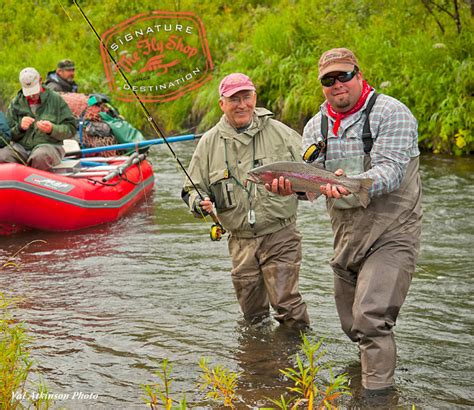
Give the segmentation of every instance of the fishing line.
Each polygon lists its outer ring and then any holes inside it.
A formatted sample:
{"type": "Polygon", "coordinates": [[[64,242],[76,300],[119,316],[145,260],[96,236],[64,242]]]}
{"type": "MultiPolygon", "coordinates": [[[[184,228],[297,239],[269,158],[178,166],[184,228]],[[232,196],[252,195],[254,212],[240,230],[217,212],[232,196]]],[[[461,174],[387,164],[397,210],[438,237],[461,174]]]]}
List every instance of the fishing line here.
{"type": "Polygon", "coordinates": [[[69,19],[71,22],[72,20],[72,18],[71,17],[66,10],[60,0],[57,0],[64,12],[69,19]]]}
{"type": "Polygon", "coordinates": [[[77,0],[73,0],[76,6],[85,20],[96,36],[101,45],[108,55],[113,62],[116,68],[124,80],[126,82],[143,111],[148,121],[151,123],[152,127],[158,136],[163,139],[173,156],[173,157],[179,165],[186,176],[202,200],[204,199],[198,188],[196,186],[190,176],[181,162],[174,151],[161,130],[136,92],[133,88],[129,80],[119,65],[114,57],[104,43],[102,39],[91,22],[77,2],[77,0]]]}
{"type": "MultiPolygon", "coordinates": [[[[132,86],[129,80],[107,47],[91,22],[76,0],[73,0],[75,6],[76,6],[86,22],[94,33],[103,49],[105,50],[123,79],[127,84],[138,102],[143,112],[157,135],[162,138],[172,155],[191,184],[193,188],[199,196],[202,201],[204,197],[190,176],[165,137],[164,134],[159,127],[132,86]]],[[[222,229],[222,233],[225,233],[216,214],[212,212],[209,214],[215,223],[222,229]]]]}
{"type": "Polygon", "coordinates": [[[27,163],[19,154],[13,147],[10,142],[11,141],[6,140],[1,134],[0,136],[1,140],[5,143],[5,147],[8,147],[17,158],[20,162],[22,164],[26,166],[27,166],[27,163]]]}

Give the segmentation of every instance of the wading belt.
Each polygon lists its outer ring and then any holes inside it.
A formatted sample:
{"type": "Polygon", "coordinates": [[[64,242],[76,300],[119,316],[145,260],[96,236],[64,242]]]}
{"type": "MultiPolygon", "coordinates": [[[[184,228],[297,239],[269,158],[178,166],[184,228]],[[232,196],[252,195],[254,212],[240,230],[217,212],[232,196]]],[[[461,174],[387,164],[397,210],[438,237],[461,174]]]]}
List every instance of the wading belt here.
{"type": "MultiPolygon", "coordinates": [[[[372,134],[370,130],[369,115],[374,104],[379,94],[374,92],[369,101],[366,107],[366,117],[365,122],[363,128],[362,138],[364,149],[365,155],[369,154],[372,148],[373,144],[372,134]]],[[[328,128],[328,117],[323,114],[321,120],[321,132],[324,142],[324,146],[327,146],[328,128]]]]}

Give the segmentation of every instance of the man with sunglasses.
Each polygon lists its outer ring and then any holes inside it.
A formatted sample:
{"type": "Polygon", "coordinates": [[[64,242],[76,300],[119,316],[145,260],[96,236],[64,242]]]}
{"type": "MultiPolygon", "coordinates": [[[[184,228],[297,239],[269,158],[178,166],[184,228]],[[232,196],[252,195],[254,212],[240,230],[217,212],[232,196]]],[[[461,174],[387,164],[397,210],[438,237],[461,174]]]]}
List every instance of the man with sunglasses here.
{"type": "Polygon", "coordinates": [[[301,139],[300,134],[273,118],[273,113],[263,108],[256,108],[257,97],[255,86],[249,77],[241,73],[233,73],[222,79],[219,88],[219,105],[223,115],[218,123],[201,137],[190,163],[188,173],[195,185],[186,180],[183,189],[182,196],[193,214],[199,217],[205,216],[215,208],[223,226],[229,233],[228,249],[232,259],[232,281],[239,304],[246,320],[252,323],[259,323],[269,315],[269,306],[273,306],[275,319],[286,327],[299,330],[310,326],[306,306],[298,290],[301,256],[301,236],[296,227],[296,216],[298,201],[295,197],[284,197],[272,195],[261,186],[245,182],[249,170],[257,166],[279,161],[296,161],[300,159],[301,139]],[[197,193],[196,186],[204,198],[197,193]]]}
{"type": "MultiPolygon", "coordinates": [[[[361,207],[356,198],[341,186],[328,184],[320,187],[320,192],[327,197],[327,208],[330,215],[334,234],[334,254],[330,263],[334,272],[335,300],[342,328],[352,341],[357,342],[361,353],[362,386],[369,391],[383,392],[393,387],[396,358],[396,349],[393,330],[398,314],[407,294],[418,254],[422,215],[417,122],[408,108],[397,99],[378,93],[364,80],[354,53],[343,47],[324,52],[319,61],[319,77],[326,100],[318,112],[306,125],[303,135],[303,159],[341,175],[360,178],[370,178],[374,181],[369,191],[370,203],[367,208],[361,207]]],[[[289,180],[274,180],[270,190],[287,196],[292,192],[289,180]]]]}

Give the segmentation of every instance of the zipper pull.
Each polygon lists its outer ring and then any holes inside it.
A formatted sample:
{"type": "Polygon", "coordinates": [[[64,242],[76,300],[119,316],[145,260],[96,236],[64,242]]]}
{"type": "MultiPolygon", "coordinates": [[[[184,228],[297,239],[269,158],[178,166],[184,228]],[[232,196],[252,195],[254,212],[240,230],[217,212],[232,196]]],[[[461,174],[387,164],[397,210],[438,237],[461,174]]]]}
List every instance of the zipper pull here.
{"type": "Polygon", "coordinates": [[[256,219],[255,212],[253,209],[250,209],[248,213],[248,222],[253,229],[254,224],[256,223],[256,219]]]}

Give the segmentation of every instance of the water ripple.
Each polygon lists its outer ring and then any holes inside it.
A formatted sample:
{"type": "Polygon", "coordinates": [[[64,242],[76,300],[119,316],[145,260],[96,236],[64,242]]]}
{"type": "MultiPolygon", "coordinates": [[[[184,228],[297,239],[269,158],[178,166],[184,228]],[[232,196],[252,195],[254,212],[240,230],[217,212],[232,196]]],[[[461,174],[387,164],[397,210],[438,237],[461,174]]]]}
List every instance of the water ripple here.
{"type": "MultiPolygon", "coordinates": [[[[0,261],[4,261],[29,242],[40,239],[47,243],[32,243],[13,260],[18,267],[1,270],[0,287],[6,294],[22,297],[14,316],[26,322],[34,339],[33,358],[52,393],[94,392],[99,395],[97,401],[57,402],[56,407],[144,408],[140,384],[156,382],[161,360],[168,359],[172,362],[176,391],[185,392],[188,401],[200,405],[206,404],[195,383],[199,376],[198,358],[209,357],[211,364],[220,363],[243,374],[239,384],[239,393],[248,404],[264,405],[266,396],[278,397],[284,391],[285,383],[277,370],[293,364],[299,343],[273,325],[256,330],[243,324],[230,279],[230,267],[226,240],[213,244],[208,240],[210,222],[199,221],[190,216],[179,198],[182,177],[164,152],[154,154],[157,184],[152,197],[117,223],[68,234],[29,233],[1,240],[0,261]]],[[[396,327],[398,362],[396,377],[399,393],[398,405],[432,408],[474,407],[472,356],[474,328],[472,317],[474,283],[473,278],[472,249],[474,230],[472,225],[473,165],[469,160],[426,156],[422,162],[424,216],[421,253],[411,288],[396,327]]],[[[314,337],[326,336],[327,361],[331,361],[336,372],[348,371],[353,377],[353,393],[361,386],[357,347],[342,334],[333,299],[332,274],[328,262],[332,254],[332,232],[323,201],[301,203],[298,226],[304,237],[300,287],[312,319],[314,337]]],[[[191,145],[182,144],[177,148],[179,157],[189,160],[191,145]]],[[[348,400],[347,407],[359,407],[360,403],[348,400]]]]}

